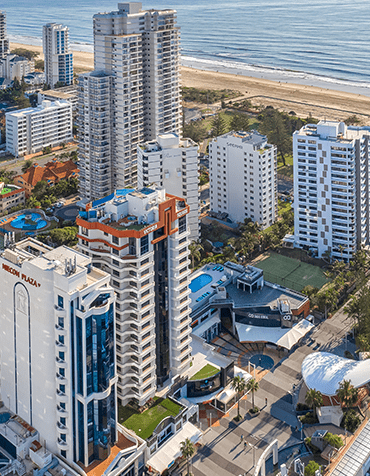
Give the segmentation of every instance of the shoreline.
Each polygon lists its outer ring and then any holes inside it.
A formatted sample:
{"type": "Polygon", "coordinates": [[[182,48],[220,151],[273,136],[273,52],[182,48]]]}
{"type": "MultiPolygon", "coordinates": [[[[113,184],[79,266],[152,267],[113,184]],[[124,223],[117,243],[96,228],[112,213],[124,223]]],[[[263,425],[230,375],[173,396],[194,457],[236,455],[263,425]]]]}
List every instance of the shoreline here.
{"type": "MultiPolygon", "coordinates": [[[[302,84],[298,82],[282,81],[278,79],[265,78],[258,74],[253,75],[235,74],[235,69],[223,68],[223,71],[206,70],[182,65],[181,70],[181,82],[183,87],[192,87],[204,89],[231,89],[241,91],[240,99],[248,99],[255,105],[271,106],[287,112],[293,111],[302,118],[310,116],[331,120],[343,120],[352,115],[357,115],[363,125],[370,125],[370,88],[363,88],[369,95],[361,93],[336,89],[332,89],[333,83],[327,83],[319,85],[302,84]]],[[[79,73],[93,70],[93,53],[91,52],[73,50],[74,66],[75,72],[79,73]]],[[[43,59],[42,46],[10,42],[11,49],[19,47],[29,49],[40,53],[39,59],[43,59]]],[[[335,83],[337,88],[342,84],[335,83]]]]}

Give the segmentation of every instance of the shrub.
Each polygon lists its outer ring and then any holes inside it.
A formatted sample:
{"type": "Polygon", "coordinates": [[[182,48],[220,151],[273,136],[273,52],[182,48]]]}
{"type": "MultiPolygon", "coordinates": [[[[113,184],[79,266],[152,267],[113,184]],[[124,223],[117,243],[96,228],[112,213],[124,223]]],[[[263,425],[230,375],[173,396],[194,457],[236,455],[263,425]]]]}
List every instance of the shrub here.
{"type": "Polygon", "coordinates": [[[335,435],[329,432],[324,436],[324,439],[327,443],[333,447],[338,449],[342,447],[343,446],[343,442],[340,436],[339,435],[335,435]]]}
{"type": "Polygon", "coordinates": [[[306,465],[304,472],[304,476],[315,476],[315,472],[320,468],[319,464],[312,460],[306,465]]]}
{"type": "Polygon", "coordinates": [[[313,454],[320,454],[321,452],[321,450],[314,445],[311,440],[311,437],[307,437],[305,440],[305,443],[307,447],[311,450],[313,454]]]}
{"type": "Polygon", "coordinates": [[[301,420],[302,424],[314,424],[318,422],[317,418],[316,418],[312,412],[309,412],[304,415],[305,416],[300,417],[300,422],[301,420]]]}
{"type": "Polygon", "coordinates": [[[299,411],[305,411],[309,410],[309,409],[308,405],[307,405],[303,403],[298,403],[296,407],[296,410],[299,411]]]}
{"type": "Polygon", "coordinates": [[[250,409],[249,411],[251,414],[255,414],[259,412],[259,411],[258,407],[254,406],[256,407],[250,409]]]}
{"type": "Polygon", "coordinates": [[[342,428],[345,428],[352,433],[354,433],[360,425],[361,423],[360,417],[358,415],[355,410],[352,409],[345,413],[345,414],[342,420],[341,425],[342,428]]]}

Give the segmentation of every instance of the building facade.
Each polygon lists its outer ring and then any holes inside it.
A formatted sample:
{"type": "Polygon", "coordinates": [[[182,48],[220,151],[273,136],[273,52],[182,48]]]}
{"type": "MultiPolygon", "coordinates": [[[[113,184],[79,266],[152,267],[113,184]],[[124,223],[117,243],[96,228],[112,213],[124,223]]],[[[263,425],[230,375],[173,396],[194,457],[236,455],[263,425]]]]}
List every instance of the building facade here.
{"type": "Polygon", "coordinates": [[[27,60],[29,59],[18,55],[9,54],[0,61],[0,76],[8,79],[13,80],[16,78],[21,82],[22,78],[34,72],[34,60],[27,60]]]}
{"type": "MultiPolygon", "coordinates": [[[[96,72],[103,72],[112,77],[111,94],[113,105],[112,112],[113,116],[110,124],[113,141],[109,159],[112,170],[113,181],[110,191],[128,186],[136,186],[137,178],[137,145],[143,141],[155,139],[158,134],[172,132],[181,133],[182,123],[182,113],[179,78],[179,30],[176,26],[176,12],[172,10],[142,10],[140,2],[118,3],[118,11],[107,13],[100,13],[94,16],[94,66],[96,72]]],[[[94,90],[87,88],[87,74],[80,82],[85,103],[95,102],[94,90]]],[[[84,158],[86,147],[81,148],[81,161],[84,166],[95,166],[95,156],[88,157],[89,165],[84,158]]],[[[81,105],[79,109],[82,121],[87,117],[86,108],[81,105]]],[[[81,185],[81,195],[88,194],[89,187],[81,185]]]]}
{"type": "Polygon", "coordinates": [[[160,134],[156,141],[151,141],[144,143],[138,145],[138,187],[140,188],[148,186],[153,183],[164,187],[167,193],[183,196],[189,206],[190,210],[188,217],[188,225],[190,229],[190,240],[199,240],[199,208],[198,173],[199,164],[198,157],[198,146],[190,139],[180,139],[178,135],[174,133],[160,134]]]}
{"type": "Polygon", "coordinates": [[[45,67],[45,74],[46,82],[52,89],[56,83],[61,82],[67,86],[73,84],[73,55],[70,51],[69,46],[69,31],[68,27],[59,24],[49,23],[43,26],[43,47],[45,67]]]}
{"type": "Polygon", "coordinates": [[[79,75],[78,92],[78,115],[77,119],[78,131],[78,153],[80,173],[80,182],[79,187],[81,196],[90,200],[95,200],[110,193],[114,182],[112,156],[114,147],[112,123],[114,119],[113,102],[113,77],[103,72],[94,72],[79,75]]]}
{"type": "Polygon", "coordinates": [[[66,101],[43,101],[43,103],[35,108],[28,108],[6,113],[6,150],[17,157],[22,156],[40,151],[47,146],[53,146],[73,140],[72,121],[72,107],[70,103],[66,101]]]}
{"type": "Polygon", "coordinates": [[[79,227],[78,246],[82,252],[92,257],[94,265],[110,273],[112,285],[116,293],[117,366],[118,376],[118,400],[123,405],[134,399],[140,407],[155,394],[157,386],[178,376],[190,366],[191,338],[188,279],[189,273],[189,233],[187,223],[189,208],[183,199],[165,193],[164,188],[158,188],[136,190],[122,189],[107,197],[92,203],[85,212],[80,212],[77,222],[79,227]]]}
{"type": "Polygon", "coordinates": [[[229,132],[212,140],[209,145],[210,181],[210,207],[212,211],[221,214],[227,214],[232,221],[243,223],[246,218],[250,218],[254,222],[258,222],[262,228],[266,228],[275,222],[277,215],[277,167],[276,146],[267,143],[267,137],[253,131],[251,132],[229,132]]]}
{"type": "Polygon", "coordinates": [[[114,315],[115,298],[113,290],[109,284],[110,275],[92,267],[90,258],[67,247],[52,249],[35,240],[29,238],[6,249],[0,257],[1,290],[0,301],[2,307],[0,340],[1,358],[1,391],[3,398],[7,397],[10,409],[38,430],[49,450],[61,456],[71,464],[78,463],[85,467],[94,461],[106,458],[117,439],[116,416],[115,330],[114,315]]]}
{"type": "Polygon", "coordinates": [[[360,246],[368,246],[370,241],[370,233],[369,182],[370,178],[369,159],[369,149],[370,127],[348,127],[343,123],[322,121],[317,124],[309,124],[293,134],[294,194],[294,241],[296,246],[306,248],[319,257],[326,253],[337,259],[349,260],[360,246]]]}
{"type": "Polygon", "coordinates": [[[9,41],[7,36],[6,19],[6,12],[4,11],[0,11],[0,59],[6,57],[6,55],[10,53],[9,46],[9,41]]]}
{"type": "Polygon", "coordinates": [[[7,213],[14,207],[25,204],[26,196],[25,189],[18,186],[14,185],[5,184],[4,182],[0,182],[0,213],[7,213]]]}

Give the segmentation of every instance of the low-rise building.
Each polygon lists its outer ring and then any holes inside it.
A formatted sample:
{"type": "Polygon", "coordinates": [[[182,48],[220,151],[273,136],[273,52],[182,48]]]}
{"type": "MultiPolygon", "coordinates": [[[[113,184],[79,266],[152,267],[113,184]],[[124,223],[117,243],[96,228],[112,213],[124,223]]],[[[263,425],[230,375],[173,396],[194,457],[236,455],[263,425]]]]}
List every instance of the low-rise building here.
{"type": "Polygon", "coordinates": [[[250,218],[254,222],[258,222],[264,229],[274,223],[277,217],[277,151],[276,146],[267,143],[267,137],[253,130],[252,132],[230,132],[222,135],[212,140],[209,145],[210,181],[210,207],[212,211],[221,214],[227,214],[232,221],[243,223],[246,218],[250,218]]]}
{"type": "Polygon", "coordinates": [[[190,139],[180,139],[176,133],[159,134],[156,141],[151,141],[139,144],[137,151],[137,163],[138,187],[141,188],[154,183],[165,188],[167,193],[183,196],[190,208],[188,219],[191,240],[199,240],[199,203],[198,180],[198,145],[190,139]]]}
{"type": "Polygon", "coordinates": [[[26,57],[10,54],[0,60],[0,76],[12,80],[17,79],[20,81],[24,77],[34,72],[34,59],[30,60],[26,57]]]}
{"type": "Polygon", "coordinates": [[[72,112],[75,113],[77,108],[77,100],[78,102],[77,94],[77,90],[71,87],[64,88],[60,88],[53,90],[38,91],[38,104],[42,104],[43,100],[58,101],[65,101],[69,102],[72,106],[72,112]],[[65,88],[68,91],[64,91],[65,88]]]}
{"type": "Polygon", "coordinates": [[[254,342],[267,343],[289,350],[314,326],[307,320],[310,310],[310,304],[307,296],[279,285],[265,281],[262,269],[250,266],[245,267],[228,261],[223,265],[210,264],[206,265],[192,275],[190,286],[191,312],[193,333],[210,342],[220,333],[222,326],[228,329],[242,342],[254,342]]]}
{"type": "Polygon", "coordinates": [[[45,73],[43,72],[34,71],[34,72],[28,74],[24,76],[24,80],[26,84],[34,86],[40,86],[44,84],[45,82],[45,73]]]}
{"type": "Polygon", "coordinates": [[[14,176],[14,183],[25,189],[26,194],[26,198],[29,198],[35,185],[41,181],[45,181],[50,185],[54,185],[63,179],[67,179],[78,176],[79,170],[74,162],[70,160],[64,162],[60,162],[55,159],[46,164],[45,166],[41,166],[35,163],[24,173],[21,175],[14,176]]]}
{"type": "Polygon", "coordinates": [[[6,113],[6,150],[16,157],[38,152],[47,146],[55,146],[61,143],[69,142],[73,139],[72,126],[72,107],[70,103],[66,101],[43,101],[41,105],[34,108],[33,107],[6,113]]]}
{"type": "Polygon", "coordinates": [[[0,213],[7,213],[10,209],[19,205],[25,204],[26,195],[25,194],[25,189],[18,186],[12,185],[6,185],[3,181],[0,184],[0,213]]]}

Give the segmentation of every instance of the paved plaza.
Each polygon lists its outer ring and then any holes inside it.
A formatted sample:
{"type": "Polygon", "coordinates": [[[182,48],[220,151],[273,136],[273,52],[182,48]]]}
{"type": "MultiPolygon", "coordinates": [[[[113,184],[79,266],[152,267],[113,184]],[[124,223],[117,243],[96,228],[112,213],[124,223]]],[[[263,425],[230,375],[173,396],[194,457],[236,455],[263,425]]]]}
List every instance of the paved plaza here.
{"type": "MultiPolygon", "coordinates": [[[[296,400],[295,388],[301,381],[301,365],[305,357],[310,353],[321,350],[343,355],[346,348],[353,353],[355,347],[352,342],[345,342],[344,335],[350,329],[352,322],[341,309],[331,318],[318,325],[304,343],[289,355],[285,357],[281,354],[281,361],[277,353],[274,360],[278,362],[270,372],[265,372],[259,383],[260,388],[255,395],[255,404],[262,410],[258,416],[251,418],[247,411],[251,406],[251,395],[240,402],[242,421],[238,424],[232,419],[237,413],[236,406],[223,418],[216,420],[216,409],[211,417],[212,425],[205,433],[202,440],[202,445],[198,450],[192,461],[192,471],[195,476],[233,476],[253,474],[253,462],[257,462],[259,457],[268,444],[276,438],[279,443],[279,463],[285,462],[290,456],[297,454],[302,437],[299,424],[295,414],[293,404],[296,400]],[[243,443],[240,439],[243,434],[243,443]]],[[[248,356],[247,348],[226,335],[214,342],[222,354],[228,355],[239,364],[246,364],[248,356]]],[[[267,474],[273,472],[271,458],[267,465],[267,474]]],[[[253,352],[260,352],[259,346],[255,345],[253,352]]],[[[174,475],[179,475],[182,471],[175,471],[174,475]]]]}

